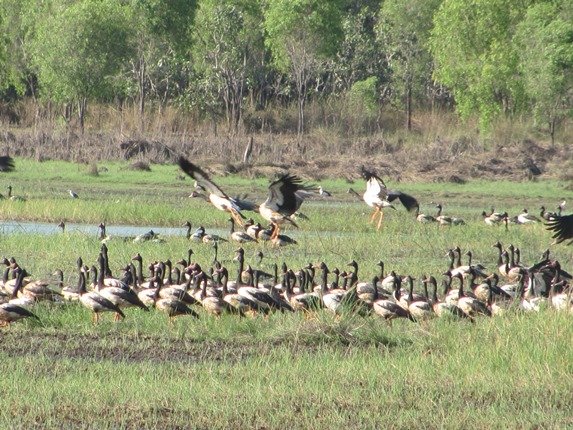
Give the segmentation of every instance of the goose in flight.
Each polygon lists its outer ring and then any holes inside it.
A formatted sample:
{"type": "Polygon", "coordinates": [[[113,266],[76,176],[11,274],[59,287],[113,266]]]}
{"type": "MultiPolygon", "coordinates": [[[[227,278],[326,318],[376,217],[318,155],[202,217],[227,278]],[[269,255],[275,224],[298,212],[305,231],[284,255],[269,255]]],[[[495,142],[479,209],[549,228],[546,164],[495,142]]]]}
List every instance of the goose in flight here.
{"type": "MultiPolygon", "coordinates": [[[[185,157],[180,157],[178,161],[179,166],[184,172],[195,180],[197,184],[195,188],[204,189],[208,196],[205,196],[213,206],[222,211],[228,212],[239,225],[243,226],[242,219],[246,218],[241,212],[241,210],[251,210],[246,205],[242,206],[240,202],[235,199],[230,197],[209,178],[208,174],[199,167],[189,161],[185,157]]],[[[204,196],[194,191],[193,196],[204,196]]]]}
{"type": "Polygon", "coordinates": [[[303,183],[301,179],[294,175],[284,174],[269,185],[269,193],[267,198],[259,207],[259,212],[261,216],[275,226],[271,239],[272,241],[279,236],[280,224],[289,223],[294,226],[298,227],[292,217],[299,209],[305,197],[317,191],[316,186],[303,183]]]}

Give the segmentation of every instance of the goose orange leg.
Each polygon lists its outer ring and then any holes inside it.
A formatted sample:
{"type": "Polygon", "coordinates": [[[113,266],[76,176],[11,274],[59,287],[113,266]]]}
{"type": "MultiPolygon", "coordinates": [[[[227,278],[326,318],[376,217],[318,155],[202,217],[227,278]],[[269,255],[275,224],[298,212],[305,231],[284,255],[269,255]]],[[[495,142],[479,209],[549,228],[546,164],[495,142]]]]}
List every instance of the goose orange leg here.
{"type": "Polygon", "coordinates": [[[280,228],[278,224],[275,224],[275,228],[272,235],[271,236],[271,240],[273,240],[277,238],[278,237],[280,228]]]}
{"type": "Polygon", "coordinates": [[[376,207],[370,219],[370,223],[374,222],[375,218],[377,214],[380,210],[380,208],[378,207],[376,207]]]}
{"type": "Polygon", "coordinates": [[[244,225],[240,216],[236,211],[232,210],[230,210],[231,215],[235,221],[239,226],[243,227],[244,225]]]}
{"type": "Polygon", "coordinates": [[[383,216],[383,212],[384,211],[380,210],[380,215],[377,227],[377,230],[379,230],[382,224],[383,216]]]}

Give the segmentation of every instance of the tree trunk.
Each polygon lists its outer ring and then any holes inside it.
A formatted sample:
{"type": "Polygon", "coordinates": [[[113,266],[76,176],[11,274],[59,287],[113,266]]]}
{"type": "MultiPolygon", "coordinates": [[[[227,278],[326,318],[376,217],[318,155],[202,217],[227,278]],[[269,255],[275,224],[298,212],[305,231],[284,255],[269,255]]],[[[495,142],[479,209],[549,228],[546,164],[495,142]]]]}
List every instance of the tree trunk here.
{"type": "Polygon", "coordinates": [[[408,131],[411,131],[412,127],[412,89],[410,84],[408,84],[406,92],[406,117],[407,115],[406,123],[406,127],[408,131]]]}
{"type": "Polygon", "coordinates": [[[556,124],[556,120],[555,116],[552,116],[549,123],[549,129],[551,142],[551,146],[554,146],[555,142],[555,136],[556,124]]]}
{"type": "Polygon", "coordinates": [[[83,96],[78,103],[78,112],[80,127],[81,132],[83,135],[84,131],[85,117],[87,106],[87,98],[83,96]]]}
{"type": "Polygon", "coordinates": [[[143,57],[141,57],[140,62],[138,74],[139,98],[139,106],[140,132],[143,133],[144,129],[145,102],[146,98],[146,88],[145,84],[146,66],[145,61],[143,57]]]}

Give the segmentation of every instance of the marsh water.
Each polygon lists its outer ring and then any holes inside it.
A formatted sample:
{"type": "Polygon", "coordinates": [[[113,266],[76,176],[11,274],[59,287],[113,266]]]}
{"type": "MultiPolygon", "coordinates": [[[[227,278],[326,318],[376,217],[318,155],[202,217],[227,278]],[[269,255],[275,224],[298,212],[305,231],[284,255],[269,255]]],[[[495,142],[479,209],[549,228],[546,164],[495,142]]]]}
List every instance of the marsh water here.
{"type": "MultiPolygon", "coordinates": [[[[57,224],[37,222],[32,222],[12,221],[0,221],[0,234],[18,234],[18,233],[47,235],[62,234],[62,229],[57,224]]],[[[106,227],[106,234],[110,236],[130,237],[144,234],[152,230],[156,233],[162,236],[184,236],[186,233],[186,227],[180,227],[134,226],[128,225],[110,225],[106,227]]],[[[69,223],[65,225],[65,232],[72,233],[79,233],[96,237],[99,232],[98,225],[69,223]]]]}

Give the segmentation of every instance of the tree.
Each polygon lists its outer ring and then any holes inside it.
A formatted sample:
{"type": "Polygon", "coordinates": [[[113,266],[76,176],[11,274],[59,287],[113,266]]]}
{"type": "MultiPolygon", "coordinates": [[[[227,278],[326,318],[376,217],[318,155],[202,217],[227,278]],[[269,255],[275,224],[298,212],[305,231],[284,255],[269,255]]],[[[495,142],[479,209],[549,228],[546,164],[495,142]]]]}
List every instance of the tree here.
{"type": "Polygon", "coordinates": [[[304,130],[304,108],[307,95],[308,84],[325,66],[328,60],[335,57],[343,34],[341,24],[343,0],[322,1],[318,0],[269,0],[265,12],[264,26],[267,34],[266,43],[272,54],[274,64],[277,69],[283,73],[288,74],[295,85],[298,103],[298,134],[300,139],[304,130]]]}
{"type": "Polygon", "coordinates": [[[380,5],[380,1],[361,1],[354,7],[349,7],[342,19],[342,27],[343,35],[333,68],[334,90],[344,92],[349,90],[355,82],[361,81],[374,76],[379,84],[385,83],[388,75],[385,55],[381,55],[382,49],[375,30],[380,5]]]}
{"type": "Polygon", "coordinates": [[[174,0],[170,1],[156,0],[132,0],[130,4],[134,18],[135,48],[135,54],[131,61],[131,76],[136,85],[131,92],[137,97],[140,117],[140,130],[144,129],[145,106],[150,92],[165,103],[172,91],[183,91],[179,84],[185,71],[188,60],[191,43],[191,31],[197,5],[195,0],[174,0]]]}
{"type": "Polygon", "coordinates": [[[442,0],[413,0],[406,2],[399,0],[387,0],[383,3],[380,13],[377,29],[379,38],[391,71],[391,87],[396,97],[404,101],[406,116],[406,127],[409,131],[412,126],[413,99],[423,99],[428,88],[432,86],[432,58],[427,46],[427,42],[432,25],[432,18],[442,0]]]}
{"type": "Polygon", "coordinates": [[[43,92],[58,102],[77,102],[80,127],[83,131],[88,100],[105,100],[114,96],[114,88],[116,77],[133,53],[133,45],[130,36],[130,11],[115,0],[82,0],[74,3],[63,2],[55,7],[54,12],[38,24],[37,33],[34,41],[33,60],[37,68],[43,92]]]}
{"type": "Polygon", "coordinates": [[[554,143],[556,127],[563,118],[570,114],[573,107],[573,1],[567,0],[560,2],[543,2],[532,6],[528,9],[523,21],[519,23],[516,37],[516,41],[520,55],[520,69],[524,78],[526,92],[532,103],[535,117],[547,123],[552,144],[554,143]]]}
{"type": "Polygon", "coordinates": [[[477,0],[470,2],[463,0],[444,0],[434,16],[434,25],[430,37],[430,47],[435,63],[434,78],[452,90],[455,99],[457,112],[465,119],[473,113],[478,113],[481,129],[488,129],[493,119],[501,112],[508,114],[519,111],[524,101],[524,93],[523,84],[518,72],[519,54],[512,40],[517,23],[522,19],[527,7],[534,0],[524,0],[516,2],[509,2],[505,0],[477,0]]]}
{"type": "Polygon", "coordinates": [[[0,56],[0,90],[12,89],[18,95],[23,95],[27,90],[35,98],[35,76],[30,63],[30,41],[33,37],[35,27],[45,10],[44,6],[33,0],[0,0],[0,56]]]}
{"type": "Polygon", "coordinates": [[[217,97],[223,101],[229,131],[236,132],[242,118],[243,104],[249,78],[257,73],[256,69],[265,66],[260,60],[264,55],[263,35],[261,30],[262,18],[262,12],[259,6],[261,2],[250,0],[202,0],[199,5],[194,28],[193,58],[195,59],[194,66],[200,75],[205,76],[210,88],[217,92],[217,97]]]}

